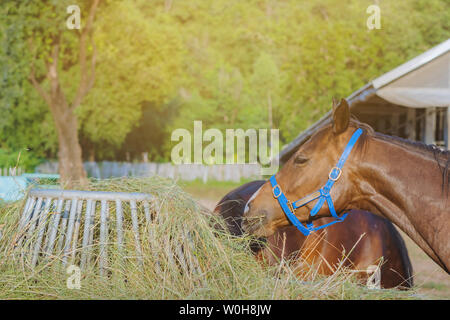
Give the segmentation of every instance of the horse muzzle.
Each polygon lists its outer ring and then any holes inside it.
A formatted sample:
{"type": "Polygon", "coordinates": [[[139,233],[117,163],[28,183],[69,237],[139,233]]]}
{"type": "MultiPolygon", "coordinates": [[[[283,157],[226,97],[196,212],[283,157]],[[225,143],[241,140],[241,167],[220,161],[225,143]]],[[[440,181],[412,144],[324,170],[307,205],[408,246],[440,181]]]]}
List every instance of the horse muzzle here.
{"type": "Polygon", "coordinates": [[[266,236],[264,230],[267,224],[267,216],[268,212],[264,209],[256,210],[252,210],[250,206],[243,216],[242,223],[242,228],[244,232],[258,236],[266,236]]]}

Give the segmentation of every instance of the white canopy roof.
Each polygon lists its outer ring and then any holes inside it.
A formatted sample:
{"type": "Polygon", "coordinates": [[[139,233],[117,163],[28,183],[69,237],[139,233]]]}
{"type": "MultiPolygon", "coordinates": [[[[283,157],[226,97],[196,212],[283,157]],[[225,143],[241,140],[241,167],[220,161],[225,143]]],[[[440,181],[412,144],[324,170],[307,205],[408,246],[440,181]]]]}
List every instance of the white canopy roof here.
{"type": "MultiPolygon", "coordinates": [[[[350,105],[350,108],[358,102],[363,102],[369,99],[374,94],[393,104],[416,108],[439,107],[450,106],[450,38],[442,43],[434,47],[420,55],[375,79],[360,89],[350,95],[347,99],[350,105]]],[[[281,151],[279,155],[281,160],[290,154],[310,136],[323,124],[329,119],[331,112],[330,111],[308,129],[300,134],[297,138],[281,151]]]]}
{"type": "Polygon", "coordinates": [[[433,107],[441,107],[450,106],[450,39],[440,45],[430,50],[433,54],[428,51],[399,67],[372,81],[373,86],[376,90],[376,94],[386,100],[392,103],[408,107],[420,108],[433,107]],[[408,69],[416,67],[408,72],[408,69]],[[419,68],[419,62],[422,63],[419,68]]]}

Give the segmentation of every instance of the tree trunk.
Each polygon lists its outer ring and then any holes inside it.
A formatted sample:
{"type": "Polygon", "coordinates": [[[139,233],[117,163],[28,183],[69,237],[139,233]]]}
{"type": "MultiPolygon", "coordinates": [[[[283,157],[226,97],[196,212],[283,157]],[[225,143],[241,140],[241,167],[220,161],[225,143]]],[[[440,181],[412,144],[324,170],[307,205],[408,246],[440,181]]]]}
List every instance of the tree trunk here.
{"type": "MultiPolygon", "coordinates": [[[[99,4],[100,0],[93,0],[85,26],[80,34],[79,49],[80,81],[77,92],[72,102],[67,101],[66,97],[61,87],[59,75],[60,42],[61,36],[59,35],[53,38],[53,46],[51,54],[47,62],[47,72],[46,77],[49,81],[49,90],[47,91],[43,88],[35,73],[34,59],[31,64],[30,77],[31,82],[41,96],[46,102],[50,108],[58,135],[59,148],[58,153],[60,180],[61,185],[65,188],[84,187],[88,185],[87,175],[84,169],[83,164],[82,152],[78,137],[78,129],[77,118],[75,111],[94,84],[95,76],[96,52],[95,44],[92,40],[91,32],[96,10],[99,4]],[[92,47],[91,68],[90,72],[88,71],[87,60],[87,42],[90,38],[92,47]]],[[[29,43],[32,52],[32,38],[29,43]]]]}
{"type": "Polygon", "coordinates": [[[55,124],[57,129],[59,146],[58,154],[59,170],[61,185],[66,188],[83,187],[87,185],[87,175],[83,165],[82,152],[78,137],[77,122],[77,117],[70,109],[66,109],[64,113],[56,112],[54,115],[55,124]]]}
{"type": "Polygon", "coordinates": [[[95,147],[92,145],[89,149],[88,157],[88,161],[91,162],[95,162],[95,147]]]}

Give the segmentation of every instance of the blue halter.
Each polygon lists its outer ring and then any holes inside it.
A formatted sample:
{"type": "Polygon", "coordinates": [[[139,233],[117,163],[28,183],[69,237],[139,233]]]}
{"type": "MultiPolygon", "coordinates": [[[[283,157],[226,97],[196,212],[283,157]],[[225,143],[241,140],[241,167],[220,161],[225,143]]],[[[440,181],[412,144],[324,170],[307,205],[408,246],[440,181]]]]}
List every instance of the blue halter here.
{"type": "Polygon", "coordinates": [[[329,174],[328,180],[324,187],[313,193],[292,203],[288,200],[282,191],[276,180],[275,175],[271,176],[270,180],[273,195],[278,201],[283,211],[294,226],[306,236],[312,232],[329,226],[338,222],[343,222],[348,213],[346,213],[339,217],[336,212],[334,206],[330,193],[330,191],[335,182],[341,177],[342,169],[352,149],[363,132],[359,127],[353,134],[338,162],[336,166],[332,168],[329,174]],[[326,201],[331,214],[335,219],[335,220],[327,224],[318,227],[314,227],[312,222],[307,224],[304,226],[294,214],[296,209],[304,206],[310,202],[315,200],[319,199],[311,211],[309,216],[315,216],[322,207],[326,201]]]}

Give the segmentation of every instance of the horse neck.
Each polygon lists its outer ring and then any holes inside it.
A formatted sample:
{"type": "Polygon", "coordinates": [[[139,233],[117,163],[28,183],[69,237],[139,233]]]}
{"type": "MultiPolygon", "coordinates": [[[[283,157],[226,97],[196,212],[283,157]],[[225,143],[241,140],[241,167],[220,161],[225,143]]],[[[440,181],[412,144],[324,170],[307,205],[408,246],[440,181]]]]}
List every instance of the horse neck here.
{"type": "Polygon", "coordinates": [[[356,203],[350,205],[381,214],[393,222],[417,243],[431,258],[449,273],[450,267],[450,249],[448,245],[448,235],[450,231],[450,208],[447,193],[443,191],[443,183],[447,183],[447,180],[443,181],[443,174],[432,151],[422,149],[395,138],[389,138],[379,135],[369,136],[364,152],[357,161],[355,174],[358,185],[358,194],[354,197],[356,203]]]}

